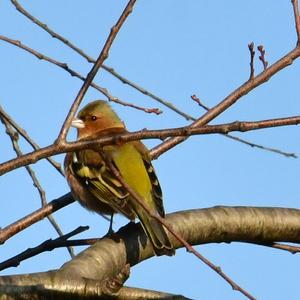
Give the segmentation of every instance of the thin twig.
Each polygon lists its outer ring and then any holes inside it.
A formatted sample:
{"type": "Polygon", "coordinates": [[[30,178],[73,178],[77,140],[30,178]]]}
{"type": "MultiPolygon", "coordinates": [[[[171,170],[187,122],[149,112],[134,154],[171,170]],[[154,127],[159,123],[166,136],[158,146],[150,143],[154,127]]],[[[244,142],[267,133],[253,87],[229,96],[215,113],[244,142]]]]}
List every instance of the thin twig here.
{"type": "MultiPolygon", "coordinates": [[[[2,35],[0,35],[0,39],[17,47],[24,50],[33,55],[37,58],[41,60],[43,60],[55,65],[69,73],[72,77],[76,77],[84,81],[85,77],[69,67],[67,63],[61,62],[37,51],[22,43],[21,41],[12,39],[2,35]]],[[[91,84],[91,85],[112,101],[111,100],[116,97],[113,96],[104,88],[94,84],[91,84]]]]}
{"type": "Polygon", "coordinates": [[[102,152],[101,155],[104,159],[109,168],[113,173],[114,175],[127,191],[150,216],[156,219],[187,249],[187,251],[193,254],[222,277],[225,281],[229,283],[233,289],[238,291],[245,295],[248,298],[253,300],[255,298],[241,287],[237,284],[228,276],[224,273],[220,267],[215,265],[198,252],[197,250],[184,239],[167,223],[165,219],[160,216],[149,207],[142,197],[129,186],[123,178],[118,169],[114,165],[108,157],[102,152]]]}
{"type": "MultiPolygon", "coordinates": [[[[255,88],[268,80],[275,74],[284,68],[292,64],[294,60],[300,56],[300,47],[294,49],[287,54],[261,73],[259,74],[250,81],[248,81],[243,84],[235,90],[218,104],[207,112],[205,114],[190,125],[191,128],[202,126],[208,123],[214,119],[226,110],[235,103],[241,98],[255,88]]],[[[157,146],[153,150],[153,157],[157,158],[160,154],[165,152],[186,140],[186,137],[174,137],[176,138],[171,138],[157,146]]]]}
{"type": "MultiPolygon", "coordinates": [[[[72,231],[55,239],[50,239],[45,241],[36,247],[30,248],[13,257],[10,258],[0,263],[0,271],[10,267],[15,267],[19,266],[20,262],[47,251],[51,251],[59,247],[64,247],[66,246],[66,242],[69,238],[73,236],[81,233],[89,229],[89,227],[87,226],[79,226],[79,227],[72,231]]],[[[69,244],[67,247],[70,248],[69,244]]]]}
{"type": "MultiPolygon", "coordinates": [[[[49,57],[23,44],[19,41],[11,39],[5,36],[0,35],[0,39],[16,46],[34,55],[40,59],[42,59],[54,64],[62,68],[68,72],[73,76],[78,78],[84,81],[84,77],[77,72],[72,69],[65,63],[60,62],[49,57]]],[[[122,105],[136,108],[136,109],[144,111],[148,113],[154,113],[159,114],[162,112],[156,108],[145,108],[134,105],[123,101],[113,96],[105,89],[94,83],[91,83],[91,86],[102,93],[107,97],[109,101],[113,101],[122,105]]],[[[289,157],[298,158],[294,153],[288,153],[281,150],[261,145],[228,134],[224,136],[249,146],[272,152],[283,155],[289,157]]],[[[202,103],[199,98],[194,95],[190,97],[206,110],[210,109],[202,103]]],[[[197,119],[189,115],[189,119],[194,121],[197,119]]],[[[0,114],[2,113],[2,109],[0,105],[0,114]]],[[[34,149],[40,149],[38,147],[34,149]]],[[[61,170],[59,171],[63,174],[61,170]]]]}
{"type": "MultiPolygon", "coordinates": [[[[9,136],[12,143],[13,148],[18,158],[19,157],[23,155],[18,143],[19,137],[18,132],[15,131],[10,124],[6,119],[0,116],[0,118],[6,129],[6,132],[8,136],[9,136]]],[[[41,201],[41,206],[43,207],[48,204],[47,203],[46,196],[45,192],[40,183],[33,169],[29,166],[25,166],[25,168],[32,180],[33,184],[33,185],[37,190],[39,194],[41,201]]],[[[47,218],[51,224],[58,234],[59,236],[63,236],[63,233],[58,224],[52,215],[48,215],[47,218]]],[[[72,248],[68,247],[67,249],[72,259],[73,256],[74,258],[74,252],[72,248]]]]}
{"type": "MultiPolygon", "coordinates": [[[[40,149],[39,145],[34,142],[23,128],[17,124],[7,112],[3,109],[1,105],[0,106],[0,117],[8,121],[13,128],[31,145],[34,150],[38,150],[40,149]]],[[[50,157],[48,157],[46,158],[53,167],[63,176],[64,176],[64,172],[63,172],[61,167],[60,164],[50,157]]]]}
{"type": "MultiPolygon", "coordinates": [[[[279,149],[274,148],[260,145],[258,144],[253,143],[230,134],[222,134],[222,136],[232,139],[247,145],[251,147],[254,147],[263,150],[276,153],[284,156],[290,158],[297,158],[297,155],[294,153],[286,152],[279,149]]],[[[194,101],[200,106],[206,110],[207,112],[210,108],[204,104],[203,103],[196,95],[192,95],[191,98],[194,101]]]]}
{"type": "MultiPolygon", "coordinates": [[[[42,22],[32,15],[27,11],[15,0],[11,0],[12,3],[18,11],[52,36],[52,37],[57,39],[72,49],[87,60],[87,61],[91,63],[95,63],[97,61],[82,50],[74,44],[53,30],[47,25],[42,22]]],[[[160,103],[179,114],[187,120],[192,120],[192,118],[187,114],[183,112],[176,107],[170,102],[163,99],[155,95],[144,88],[129,80],[115,71],[115,69],[104,64],[102,64],[101,68],[108,72],[118,79],[123,83],[129,85],[143,94],[150,97],[160,103]]]]}
{"type": "MultiPolygon", "coordinates": [[[[59,237],[62,237],[64,235],[62,229],[61,231],[60,227],[52,215],[48,215],[47,218],[54,228],[58,234],[59,237]]],[[[68,246],[66,247],[68,252],[69,252],[71,258],[74,258],[75,256],[74,250],[72,246],[68,246]]]]}
{"type": "Polygon", "coordinates": [[[227,134],[222,136],[227,137],[231,139],[236,140],[242,143],[251,146],[249,147],[254,147],[262,150],[271,152],[279,154],[284,156],[288,158],[293,158],[297,159],[299,157],[294,153],[290,152],[286,152],[276,148],[264,146],[257,144],[251,143],[253,142],[248,142],[245,140],[240,140],[240,138],[229,134],[227,134]]]}
{"type": "MultiPolygon", "coordinates": [[[[58,66],[62,68],[68,72],[72,75],[84,81],[84,77],[77,72],[72,69],[65,63],[60,62],[49,57],[23,44],[19,41],[11,39],[5,36],[0,35],[0,39],[16,46],[34,55],[40,59],[43,59],[58,66]]],[[[162,112],[156,108],[145,108],[134,105],[123,101],[113,96],[105,89],[94,83],[90,85],[102,93],[107,97],[109,101],[111,101],[127,106],[133,107],[140,110],[144,111],[148,113],[154,113],[159,114],[162,112]]],[[[298,158],[294,153],[289,153],[276,149],[260,145],[228,134],[229,135],[225,135],[225,136],[234,140],[241,143],[264,150],[273,152],[284,155],[284,156],[298,158]]],[[[200,101],[194,94],[191,98],[195,101],[202,107],[206,110],[210,109],[202,103],[200,101]]],[[[190,116],[189,115],[189,119],[195,121],[196,119],[190,116]]]]}
{"type": "Polygon", "coordinates": [[[206,106],[195,94],[191,96],[191,99],[194,101],[201,107],[207,111],[210,109],[208,106],[206,106]]]}
{"type": "Polygon", "coordinates": [[[259,45],[257,48],[260,53],[259,59],[260,59],[263,64],[264,70],[266,70],[268,66],[268,63],[265,58],[265,50],[263,45],[259,45]]]}
{"type": "Polygon", "coordinates": [[[258,243],[260,242],[254,243],[253,241],[253,244],[264,246],[276,249],[290,252],[291,254],[295,254],[300,252],[300,247],[298,246],[289,245],[285,244],[277,243],[258,243]]]}
{"type": "MultiPolygon", "coordinates": [[[[73,77],[79,78],[80,80],[84,81],[85,77],[73,69],[69,67],[67,63],[61,62],[46,55],[45,55],[38,51],[31,48],[20,41],[9,38],[6,36],[0,35],[0,39],[17,47],[24,50],[29,53],[41,60],[44,60],[61,68],[67,72],[73,77]]],[[[107,89],[100,86],[92,82],[91,86],[102,93],[102,94],[106,96],[108,100],[128,107],[132,107],[138,110],[145,111],[143,112],[150,113],[160,114],[163,112],[157,108],[146,108],[130,103],[123,101],[116,97],[110,94],[107,89]]]]}
{"type": "Polygon", "coordinates": [[[295,25],[297,36],[297,46],[299,46],[300,44],[300,18],[299,11],[298,0],[293,0],[291,1],[292,3],[294,13],[295,25]]]}
{"type": "Polygon", "coordinates": [[[252,41],[249,45],[248,43],[248,47],[250,54],[250,73],[249,80],[252,80],[254,77],[254,59],[255,53],[254,48],[254,44],[252,41]]]}
{"type": "MultiPolygon", "coordinates": [[[[50,29],[49,26],[43,23],[32,15],[27,11],[15,0],[11,0],[12,4],[16,7],[16,9],[33,22],[52,36],[52,37],[57,39],[72,49],[87,60],[89,62],[95,63],[95,59],[90,56],[74,44],[59,34],[50,29]]],[[[179,114],[187,120],[195,121],[196,119],[175,107],[172,103],[161,98],[155,95],[149,91],[124,77],[117,72],[111,67],[107,66],[103,63],[102,68],[113,75],[123,83],[129,85],[143,94],[150,97],[160,103],[179,114]]],[[[271,148],[262,146],[237,137],[232,136],[233,140],[255,147],[269,151],[271,148]]],[[[287,154],[280,150],[274,149],[276,153],[282,154],[288,157],[294,157],[293,155],[287,154]]],[[[108,98],[112,101],[116,100],[115,102],[125,105],[119,99],[115,98],[108,98]]],[[[139,109],[141,108],[131,105],[126,106],[131,106],[139,109]]],[[[149,112],[152,112],[151,108],[149,112]]]]}
{"type": "Polygon", "coordinates": [[[63,124],[60,132],[56,141],[57,144],[62,144],[66,141],[66,137],[72,120],[73,119],[78,108],[87,90],[97,73],[99,69],[108,56],[110,48],[114,40],[129,14],[132,12],[134,4],[135,4],[136,0],[130,0],[121,15],[116,24],[112,28],[103,48],[102,49],[99,56],[96,61],[91,70],[88,74],[74,101],[65,120],[63,124]]]}
{"type": "MultiPolygon", "coordinates": [[[[32,54],[38,58],[49,62],[65,70],[73,76],[78,78],[84,81],[85,78],[77,72],[69,67],[66,63],[61,62],[47,56],[31,48],[17,40],[11,39],[5,36],[0,36],[0,40],[2,40],[18,47],[32,54]]],[[[106,88],[101,87],[98,85],[92,82],[91,85],[94,88],[99,91],[107,97],[109,101],[115,102],[125,106],[133,107],[139,110],[141,110],[147,113],[154,113],[159,114],[162,112],[156,108],[146,108],[135,105],[121,100],[112,95],[108,92],[106,88]]],[[[236,141],[252,147],[258,148],[263,150],[273,152],[289,157],[298,158],[294,153],[288,153],[278,149],[273,148],[260,145],[228,134],[223,136],[225,136],[232,139],[236,141]]],[[[202,103],[194,94],[191,98],[195,101],[202,107],[206,110],[210,109],[202,103]]],[[[195,121],[197,119],[191,116],[188,116],[189,120],[195,121]]],[[[0,105],[0,114],[2,113],[2,109],[0,105]]],[[[63,174],[61,169],[59,169],[62,175],[63,174]]],[[[34,149],[40,149],[38,147],[34,149]]],[[[48,159],[51,160],[51,158],[48,159]]]]}
{"type": "Polygon", "coordinates": [[[169,101],[166,100],[158,96],[146,89],[133,82],[121,75],[112,68],[107,66],[103,64],[102,68],[110,73],[124,84],[126,84],[135,89],[146,96],[147,96],[153,99],[163,105],[167,107],[171,110],[175,112],[186,119],[188,121],[194,120],[193,119],[193,117],[179,109],[169,101]]]}
{"type": "MultiPolygon", "coordinates": [[[[275,74],[286,67],[292,64],[300,55],[300,44],[298,39],[296,48],[291,51],[284,56],[268,68],[256,76],[250,81],[249,80],[235,90],[218,104],[197,120],[190,125],[192,127],[202,126],[206,124],[218,116],[239,100],[242,97],[248,93],[252,90],[265,82],[271,78],[275,74]]],[[[153,157],[158,157],[159,154],[168,150],[174,147],[178,144],[186,140],[186,138],[181,137],[171,138],[156,147],[152,150],[153,157]]],[[[299,38],[300,28],[300,19],[297,0],[292,1],[296,27],[297,35],[299,38]]]]}
{"type": "Polygon", "coordinates": [[[15,0],[11,0],[11,2],[19,12],[29,19],[48,33],[54,38],[55,38],[61,41],[79,54],[88,60],[88,62],[95,63],[95,60],[90,57],[72,43],[66,39],[62,36],[52,30],[48,25],[43,23],[27,11],[15,0]]]}
{"type": "Polygon", "coordinates": [[[131,103],[125,102],[119,99],[115,98],[111,100],[109,100],[119,104],[120,104],[124,106],[130,107],[143,111],[147,113],[155,113],[157,115],[161,114],[163,112],[160,109],[156,108],[147,108],[139,106],[136,105],[131,103]]]}

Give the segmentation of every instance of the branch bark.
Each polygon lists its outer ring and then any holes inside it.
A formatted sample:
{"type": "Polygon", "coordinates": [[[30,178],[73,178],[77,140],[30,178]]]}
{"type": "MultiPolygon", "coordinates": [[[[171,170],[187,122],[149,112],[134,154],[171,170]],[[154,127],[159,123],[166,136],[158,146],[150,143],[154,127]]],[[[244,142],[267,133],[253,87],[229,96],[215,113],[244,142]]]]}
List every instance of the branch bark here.
{"type": "MultiPolygon", "coordinates": [[[[118,291],[111,289],[111,283],[117,279],[126,277],[128,265],[133,266],[154,255],[151,245],[139,224],[130,223],[116,233],[106,237],[96,243],[62,266],[60,269],[48,272],[0,277],[0,295],[12,295],[15,290],[24,289],[28,291],[37,290],[44,295],[51,293],[56,294],[64,291],[68,295],[77,294],[90,296],[95,295],[102,296],[110,293],[117,295],[122,292],[122,288],[118,291]]],[[[229,242],[269,243],[277,241],[300,243],[299,233],[300,229],[300,210],[284,208],[242,207],[228,207],[220,206],[210,208],[178,212],[167,215],[167,221],[172,224],[173,228],[192,244],[199,244],[229,242]]],[[[169,235],[175,247],[180,247],[179,242],[169,235]]]]}
{"type": "MultiPolygon", "coordinates": [[[[88,141],[80,141],[65,143],[53,144],[0,164],[0,176],[10,171],[36,162],[41,159],[58,154],[90,148],[97,148],[105,145],[131,141],[145,139],[152,139],[156,138],[160,139],[164,139],[171,136],[184,140],[191,135],[210,134],[222,133],[226,134],[233,131],[237,131],[244,132],[254,130],[283,126],[296,125],[300,123],[300,116],[295,116],[291,117],[249,122],[235,122],[217,125],[209,125],[192,127],[190,126],[169,129],[155,130],[143,130],[125,134],[110,136],[88,141]]],[[[168,146],[163,148],[159,145],[151,150],[151,155],[152,159],[156,159],[161,154],[169,150],[168,146]]]]}

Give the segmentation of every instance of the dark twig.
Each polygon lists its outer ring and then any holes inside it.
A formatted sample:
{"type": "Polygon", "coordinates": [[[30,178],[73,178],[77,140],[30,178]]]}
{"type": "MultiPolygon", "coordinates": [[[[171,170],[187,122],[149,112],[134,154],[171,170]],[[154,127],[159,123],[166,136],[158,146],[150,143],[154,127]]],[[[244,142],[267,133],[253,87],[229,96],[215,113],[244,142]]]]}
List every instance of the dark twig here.
{"type": "Polygon", "coordinates": [[[248,43],[248,48],[250,52],[250,75],[249,80],[252,80],[254,77],[254,56],[255,58],[254,44],[252,41],[249,45],[248,43]]]}
{"type": "Polygon", "coordinates": [[[39,221],[56,211],[67,205],[71,204],[74,200],[70,192],[65,195],[48,203],[48,204],[32,213],[11,224],[8,225],[2,229],[0,229],[0,245],[2,244],[11,237],[30,226],[38,221],[39,221]]]}
{"type": "Polygon", "coordinates": [[[138,203],[148,214],[156,219],[187,249],[187,251],[193,254],[218,274],[226,281],[231,285],[233,289],[238,291],[245,295],[248,298],[253,300],[255,298],[241,287],[235,283],[232,279],[223,272],[220,267],[215,265],[198,252],[197,250],[184,239],[167,223],[165,219],[160,216],[155,212],[151,210],[147,204],[140,195],[133,190],[126,182],[118,170],[108,157],[103,153],[101,154],[114,175],[128,192],[138,203]]]}
{"type": "Polygon", "coordinates": [[[257,48],[260,53],[259,59],[260,59],[263,64],[264,70],[266,70],[268,66],[268,63],[265,58],[265,50],[263,45],[259,45],[257,48]]]}
{"type": "MultiPolygon", "coordinates": [[[[27,142],[31,145],[34,150],[39,150],[40,148],[30,137],[25,130],[14,121],[11,116],[7,114],[4,110],[0,104],[0,116],[3,119],[7,120],[7,121],[27,142]]],[[[53,167],[63,176],[64,176],[64,174],[60,165],[60,164],[50,157],[48,157],[46,158],[53,167]]]]}
{"type": "Polygon", "coordinates": [[[89,227],[87,226],[81,226],[67,234],[61,236],[55,239],[50,239],[45,241],[36,247],[30,248],[11,258],[4,261],[0,263],[0,271],[10,267],[17,267],[20,263],[20,262],[42,253],[42,252],[51,251],[56,248],[60,247],[64,247],[66,246],[66,242],[69,238],[73,236],[81,233],[89,229],[89,227]]]}
{"type": "Polygon", "coordinates": [[[210,107],[206,106],[195,94],[191,96],[191,99],[196,102],[199,106],[203,108],[207,111],[210,109],[208,108],[210,107]]]}
{"type": "MultiPolygon", "coordinates": [[[[251,147],[254,147],[259,149],[276,153],[282,155],[286,157],[293,158],[297,158],[297,156],[295,153],[291,153],[280,150],[275,148],[263,146],[258,144],[253,143],[230,134],[222,134],[222,136],[232,139],[247,145],[251,147]]],[[[206,110],[207,112],[210,108],[208,106],[204,105],[202,101],[195,95],[192,95],[191,98],[193,100],[200,106],[206,110]]]]}

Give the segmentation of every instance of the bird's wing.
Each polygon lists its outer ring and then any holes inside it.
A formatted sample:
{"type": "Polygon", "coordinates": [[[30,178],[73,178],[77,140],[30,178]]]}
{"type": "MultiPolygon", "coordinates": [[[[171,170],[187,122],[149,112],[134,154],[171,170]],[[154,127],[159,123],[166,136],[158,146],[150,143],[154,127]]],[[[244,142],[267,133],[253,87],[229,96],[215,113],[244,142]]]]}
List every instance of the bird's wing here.
{"type": "Polygon", "coordinates": [[[82,183],[93,195],[96,199],[112,207],[115,211],[123,214],[127,217],[132,220],[136,217],[128,202],[128,197],[129,195],[122,185],[113,175],[107,167],[99,154],[92,150],[83,150],[77,153],[74,153],[72,168],[74,173],[79,177],[82,183]]]}
{"type": "Polygon", "coordinates": [[[162,195],[162,190],[158,180],[154,169],[150,161],[143,159],[144,164],[151,182],[152,188],[152,196],[154,200],[156,208],[158,213],[163,217],[165,216],[165,211],[164,211],[162,195]]]}

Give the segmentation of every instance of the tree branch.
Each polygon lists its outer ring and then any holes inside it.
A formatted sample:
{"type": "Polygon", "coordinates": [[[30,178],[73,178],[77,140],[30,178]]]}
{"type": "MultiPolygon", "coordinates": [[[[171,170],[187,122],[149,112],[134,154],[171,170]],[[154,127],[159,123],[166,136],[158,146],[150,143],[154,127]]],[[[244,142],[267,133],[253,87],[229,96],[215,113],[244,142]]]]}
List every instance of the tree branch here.
{"type": "Polygon", "coordinates": [[[67,205],[71,204],[74,200],[71,194],[72,193],[68,193],[63,196],[48,203],[48,204],[32,213],[9,225],[0,230],[0,245],[4,243],[8,239],[26,228],[49,215],[54,212],[67,205]]]}
{"type": "MultiPolygon", "coordinates": [[[[252,90],[270,79],[274,75],[284,68],[292,64],[300,55],[300,47],[297,47],[261,73],[255,77],[251,80],[246,82],[234,91],[218,104],[212,108],[206,113],[201,117],[190,125],[191,128],[202,126],[206,124],[217,117],[241,98],[252,90]]],[[[185,140],[185,137],[176,137],[168,140],[159,145],[153,149],[153,157],[156,158],[162,153],[174,147],[185,140]]]]}
{"type": "MultiPolygon", "coordinates": [[[[40,149],[39,145],[34,142],[34,141],[21,126],[17,124],[7,112],[3,109],[1,105],[0,106],[0,115],[3,119],[7,120],[12,127],[29,143],[34,150],[36,150],[40,149]]],[[[60,164],[50,157],[49,157],[47,158],[46,158],[53,167],[63,176],[64,176],[64,174],[60,165],[60,164]]],[[[0,37],[1,39],[1,35],[0,37]]]]}
{"type": "MultiPolygon", "coordinates": [[[[199,244],[240,241],[254,243],[291,242],[300,243],[299,233],[300,229],[300,210],[283,208],[241,207],[227,207],[221,206],[211,208],[178,212],[166,216],[167,222],[171,223],[173,228],[190,243],[194,245],[199,244]]],[[[151,244],[140,225],[130,223],[116,233],[106,237],[85,250],[58,270],[50,272],[25,275],[4,276],[0,277],[0,294],[8,291],[13,287],[18,287],[42,286],[49,291],[66,289],[65,293],[73,293],[77,290],[71,285],[73,281],[78,283],[78,290],[83,294],[82,286],[86,287],[85,293],[89,293],[89,280],[97,280],[99,287],[98,292],[102,291],[103,285],[122,271],[126,265],[133,266],[153,256],[153,252],[151,244]],[[81,278],[81,282],[76,281],[81,278]]],[[[175,248],[182,247],[180,243],[170,235],[169,236],[175,248]]]]}
{"type": "Polygon", "coordinates": [[[123,24],[130,13],[131,13],[136,0],[130,0],[124,10],[116,24],[111,28],[111,31],[100,54],[92,68],[88,74],[74,101],[66,118],[56,141],[57,144],[65,142],[67,133],[70,126],[71,122],[74,117],[77,110],[88,88],[92,82],[97,73],[99,69],[107,58],[109,54],[110,47],[111,47],[114,40],[123,24]]]}
{"type": "MultiPolygon", "coordinates": [[[[89,229],[88,225],[84,227],[82,225],[74,230],[68,233],[69,234],[62,235],[55,239],[49,239],[37,246],[32,248],[29,248],[21,253],[4,261],[0,263],[0,271],[10,267],[15,267],[19,266],[20,262],[30,258],[39,254],[46,251],[51,251],[59,247],[71,237],[89,229]]],[[[75,255],[70,256],[74,258],[75,255]]],[[[66,245],[63,246],[66,247],[66,245]]]]}
{"type": "MultiPolygon", "coordinates": [[[[253,143],[230,134],[220,134],[224,137],[234,140],[252,147],[271,152],[279,154],[284,156],[287,157],[297,158],[297,156],[295,153],[291,153],[283,151],[279,149],[269,147],[258,144],[253,143]]],[[[200,106],[208,112],[210,108],[204,104],[203,103],[196,95],[192,95],[191,98],[194,101],[200,106]]],[[[250,62],[251,68],[251,73],[252,75],[252,71],[254,77],[254,71],[252,59],[252,55],[255,56],[253,55],[255,54],[251,54],[251,64],[250,62]]],[[[248,48],[251,49],[251,43],[248,48]]],[[[251,75],[250,74],[250,77],[251,79],[251,75]]]]}
{"type": "MultiPolygon", "coordinates": [[[[97,61],[87,54],[81,49],[64,37],[53,30],[47,25],[42,22],[32,15],[27,11],[15,0],[11,0],[12,3],[19,12],[29,19],[48,33],[54,38],[59,40],[80,55],[85,58],[88,62],[93,63],[97,61]]],[[[108,72],[118,79],[123,83],[128,85],[145,95],[153,99],[179,114],[187,120],[192,120],[193,118],[184,112],[183,112],[176,107],[170,102],[163,99],[155,95],[144,88],[129,80],[115,71],[115,69],[104,64],[102,64],[101,68],[108,72]]],[[[134,107],[138,109],[138,107],[134,107]]]]}
{"type": "MultiPolygon", "coordinates": [[[[170,129],[156,130],[145,130],[124,134],[105,137],[89,141],[79,141],[67,143],[50,145],[38,150],[0,164],[0,176],[10,171],[26,165],[34,163],[41,159],[54,155],[69,152],[90,148],[98,148],[105,145],[133,141],[133,140],[150,139],[156,138],[163,139],[172,136],[179,139],[186,139],[186,137],[193,135],[210,134],[221,133],[226,134],[232,131],[239,131],[243,132],[248,131],[281,126],[296,125],[300,123],[300,116],[273,119],[251,122],[235,122],[218,125],[192,126],[182,127],[170,129]]],[[[160,145],[151,150],[151,155],[152,159],[156,159],[158,155],[160,155],[169,149],[168,147],[161,148],[160,145]]]]}

